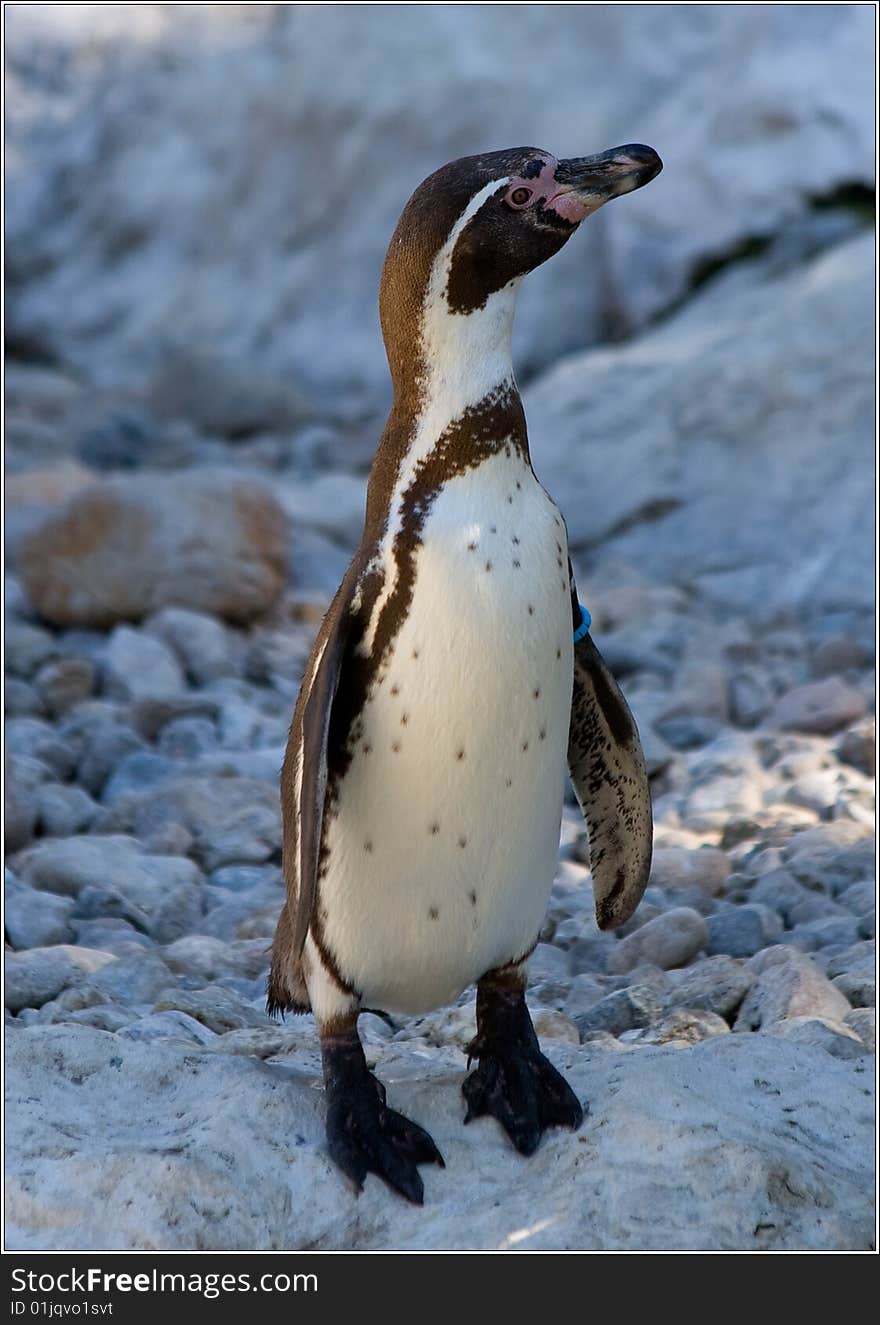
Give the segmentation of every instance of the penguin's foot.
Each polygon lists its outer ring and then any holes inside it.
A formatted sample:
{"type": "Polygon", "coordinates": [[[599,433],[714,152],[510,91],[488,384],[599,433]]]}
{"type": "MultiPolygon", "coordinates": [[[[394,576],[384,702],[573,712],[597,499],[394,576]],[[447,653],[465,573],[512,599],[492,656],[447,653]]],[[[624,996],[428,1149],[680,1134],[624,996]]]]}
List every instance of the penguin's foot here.
{"type": "Polygon", "coordinates": [[[385,1087],[368,1071],[356,1029],[349,1034],[321,1042],[327,1098],[326,1135],[331,1158],[354,1183],[359,1192],[369,1171],[376,1174],[401,1195],[415,1204],[423,1204],[424,1186],[417,1165],[433,1162],[445,1168],[444,1161],[432,1138],[422,1127],[386,1106],[385,1087]]]}
{"type": "Polygon", "coordinates": [[[584,1117],[582,1106],[566,1081],[541,1052],[527,1009],[523,990],[478,986],[477,1014],[478,1034],[468,1047],[468,1066],[473,1058],[478,1060],[478,1066],[464,1081],[462,1089],[467,1105],[465,1123],[487,1114],[496,1118],[506,1130],[517,1150],[526,1156],[534,1153],[546,1128],[553,1126],[580,1127],[584,1117]]]}

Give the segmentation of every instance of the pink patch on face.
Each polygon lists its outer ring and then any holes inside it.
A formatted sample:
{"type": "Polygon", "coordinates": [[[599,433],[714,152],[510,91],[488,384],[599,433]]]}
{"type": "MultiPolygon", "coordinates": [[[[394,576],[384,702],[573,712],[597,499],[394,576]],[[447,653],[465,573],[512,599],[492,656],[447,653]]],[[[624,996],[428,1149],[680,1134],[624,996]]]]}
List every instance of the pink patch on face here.
{"type": "Polygon", "coordinates": [[[594,202],[588,200],[570,188],[556,194],[549,202],[548,206],[561,217],[573,224],[578,224],[599,207],[602,200],[598,199],[594,202]]]}
{"type": "Polygon", "coordinates": [[[524,210],[536,206],[542,206],[552,210],[571,224],[578,224],[601,205],[600,199],[593,202],[587,200],[569,187],[561,185],[556,179],[555,174],[558,163],[556,158],[547,154],[542,157],[543,164],[538,174],[530,177],[523,176],[511,178],[505,194],[505,200],[510,207],[516,210],[524,210]]]}

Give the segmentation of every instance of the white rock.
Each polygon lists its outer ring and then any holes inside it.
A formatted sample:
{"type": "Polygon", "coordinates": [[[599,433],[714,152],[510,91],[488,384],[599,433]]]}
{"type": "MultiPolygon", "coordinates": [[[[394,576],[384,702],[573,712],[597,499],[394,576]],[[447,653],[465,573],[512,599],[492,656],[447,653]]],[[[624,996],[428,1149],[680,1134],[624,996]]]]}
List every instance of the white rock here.
{"type": "MultiPolygon", "coordinates": [[[[217,1055],[227,1037],[214,1037],[209,1051],[129,1038],[142,1021],[115,1035],[84,1027],[32,1027],[8,1036],[7,1245],[15,1250],[244,1248],[423,1249],[868,1250],[873,1240],[871,1189],[866,1168],[873,1130],[867,1060],[841,1061],[820,1050],[760,1036],[719,1035],[685,1050],[649,1047],[623,1053],[547,1040],[544,1047],[591,1109],[580,1134],[552,1131],[525,1164],[492,1119],[462,1127],[464,1058],[446,1059],[393,1041],[381,1054],[378,1071],[388,1085],[389,1103],[429,1129],[446,1160],[446,1169],[424,1167],[426,1205],[416,1212],[370,1176],[359,1200],[325,1154],[317,1055],[303,1052],[270,1065],[237,1053],[217,1055]]],[[[205,1029],[187,1022],[154,1027],[179,1039],[205,1029]]]]}
{"type": "MultiPolygon", "coordinates": [[[[597,151],[634,136],[647,138],[667,159],[666,172],[643,194],[614,203],[524,287],[518,341],[519,361],[530,370],[602,333],[640,325],[685,292],[700,264],[810,213],[812,198],[854,181],[871,185],[873,161],[871,15],[864,6],[711,8],[643,9],[635,26],[626,8],[574,8],[562,24],[543,7],[524,8],[514,17],[492,6],[384,10],[329,7],[227,11],[219,41],[212,11],[145,9],[136,20],[150,35],[117,28],[106,10],[77,11],[78,24],[39,10],[15,12],[8,39],[23,92],[11,101],[8,241],[17,263],[15,326],[54,349],[58,359],[106,380],[139,378],[159,348],[181,346],[180,371],[193,371],[192,346],[218,352],[249,398],[248,420],[292,422],[277,400],[292,378],[344,405],[385,399],[386,372],[376,317],[376,294],[383,251],[406,198],[419,181],[447,160],[476,151],[530,142],[566,157],[597,151]],[[70,71],[77,97],[52,91],[38,56],[70,71]],[[63,208],[57,203],[59,173],[69,182],[63,208]],[[548,95],[546,69],[566,95],[548,95]],[[188,51],[185,69],[173,64],[180,49],[188,51]]],[[[743,375],[740,412],[765,414],[751,367],[743,375]]],[[[192,401],[195,417],[227,427],[204,413],[212,401],[192,401]]],[[[631,378],[622,396],[641,414],[631,378]]]]}
{"type": "Polygon", "coordinates": [[[860,1058],[869,1051],[858,1034],[843,1022],[820,1016],[796,1016],[761,1027],[762,1032],[774,1037],[816,1046],[839,1058],[860,1058]]]}
{"type": "Polygon", "coordinates": [[[762,619],[778,610],[818,613],[825,606],[870,609],[873,579],[869,553],[872,506],[864,438],[870,427],[873,384],[864,345],[871,342],[873,312],[869,295],[873,241],[868,237],[848,242],[778,281],[710,285],[679,313],[636,341],[572,357],[560,363],[524,393],[535,468],[544,485],[562,501],[572,547],[591,549],[593,578],[600,578],[602,562],[620,558],[642,567],[658,583],[693,586],[726,607],[762,619]]]}
{"type": "Polygon", "coordinates": [[[106,692],[112,699],[135,700],[153,696],[160,697],[175,696],[186,686],[180,663],[162,641],[144,632],[125,626],[118,626],[111,634],[103,659],[104,685],[106,692]]]}

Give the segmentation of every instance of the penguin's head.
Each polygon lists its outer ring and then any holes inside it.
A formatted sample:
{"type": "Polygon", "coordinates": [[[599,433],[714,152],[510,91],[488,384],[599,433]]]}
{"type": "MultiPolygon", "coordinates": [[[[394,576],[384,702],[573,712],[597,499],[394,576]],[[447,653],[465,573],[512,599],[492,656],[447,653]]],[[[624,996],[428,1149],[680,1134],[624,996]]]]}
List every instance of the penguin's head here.
{"type": "Polygon", "coordinates": [[[380,309],[390,360],[396,359],[394,342],[411,334],[416,316],[429,302],[442,303],[445,315],[468,315],[484,308],[495,293],[517,285],[521,278],[558,252],[586,217],[613,198],[644,186],[662,170],[662,160],[651,147],[630,143],[592,156],[559,160],[541,149],[526,147],[461,158],[440,168],[420,185],[406,205],[390,244],[383,269],[380,309]]]}

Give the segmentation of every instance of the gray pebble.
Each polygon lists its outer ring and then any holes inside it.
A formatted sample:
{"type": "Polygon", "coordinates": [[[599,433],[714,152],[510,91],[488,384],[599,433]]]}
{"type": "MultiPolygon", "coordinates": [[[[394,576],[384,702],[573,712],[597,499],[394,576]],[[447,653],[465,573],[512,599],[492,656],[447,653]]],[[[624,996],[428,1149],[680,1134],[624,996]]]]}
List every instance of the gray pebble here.
{"type": "Polygon", "coordinates": [[[56,641],[50,633],[40,627],[10,617],[6,622],[5,641],[5,663],[7,671],[14,676],[28,680],[33,677],[41,665],[57,654],[58,650],[56,641]]]}
{"type": "Polygon", "coordinates": [[[144,950],[123,956],[102,969],[88,980],[89,988],[101,992],[105,1002],[133,1005],[152,1004],[159,994],[173,983],[173,977],[168,968],[155,951],[144,950]]]}
{"type": "Polygon", "coordinates": [[[659,1016],[661,1001],[656,990],[648,985],[636,985],[609,994],[584,1012],[575,1014],[573,1019],[579,1030],[582,1040],[594,1031],[604,1031],[616,1036],[625,1031],[644,1027],[659,1016]]]}
{"type": "Polygon", "coordinates": [[[46,707],[53,716],[59,717],[86,699],[93,693],[96,679],[96,667],[90,659],[78,657],[63,657],[44,664],[36,675],[35,684],[46,707]]]}
{"type": "Polygon", "coordinates": [[[205,753],[215,750],[217,746],[217,734],[215,724],[205,717],[185,717],[170,722],[163,727],[157,747],[160,754],[171,759],[195,759],[205,753]]]}
{"type": "Polygon", "coordinates": [[[164,781],[171,775],[179,771],[175,767],[173,761],[163,755],[147,750],[136,750],[122,758],[105,784],[101,793],[102,804],[109,805],[133,793],[139,793],[164,781]]]}
{"type": "Polygon", "coordinates": [[[166,607],[147,620],[144,629],[161,639],[175,654],[184,667],[190,681],[197,685],[204,685],[220,677],[241,675],[244,662],[244,646],[241,639],[215,618],[203,613],[175,607],[166,607]]]}
{"type": "Polygon", "coordinates": [[[12,947],[19,950],[71,943],[75,937],[70,918],[74,905],[73,899],[38,891],[21,882],[7,870],[5,894],[5,929],[8,940],[12,947]]]}
{"type": "Polygon", "coordinates": [[[210,984],[199,990],[166,989],[156,995],[153,1011],[178,1010],[187,1014],[217,1034],[223,1034],[229,1031],[270,1026],[270,1022],[266,1014],[247,1006],[227,989],[215,984],[210,984]]]}
{"type": "Polygon", "coordinates": [[[33,948],[26,951],[7,953],[5,961],[5,989],[6,1005],[13,1013],[25,1007],[40,1007],[69,986],[82,981],[99,970],[104,965],[114,960],[110,954],[69,945],[57,945],[33,948]]]}
{"type": "Polygon", "coordinates": [[[626,973],[644,961],[665,969],[686,965],[699,951],[707,946],[709,939],[707,923],[699,913],[689,908],[678,907],[656,917],[619,942],[607,958],[607,970],[613,974],[626,973]]]}
{"type": "Polygon", "coordinates": [[[194,1018],[181,1011],[169,1010],[155,1013],[130,1023],[118,1032],[121,1038],[139,1041],[147,1041],[167,1039],[179,1039],[193,1044],[207,1045],[215,1041],[215,1033],[194,1018]]]}
{"type": "Polygon", "coordinates": [[[64,781],[72,774],[76,763],[75,752],[59,736],[53,727],[43,720],[29,717],[20,717],[7,720],[5,731],[7,752],[33,758],[46,765],[59,780],[64,781]]]}
{"type": "Polygon", "coordinates": [[[678,1007],[707,1010],[727,1019],[739,1008],[755,981],[755,975],[732,957],[725,955],[714,955],[684,970],[670,972],[669,987],[664,997],[664,1006],[669,1009],[678,1007]]]}
{"type": "Polygon", "coordinates": [[[868,1051],[859,1035],[841,1020],[811,1015],[796,1016],[761,1027],[762,1032],[775,1037],[822,1048],[835,1057],[847,1059],[863,1057],[868,1051]]]}
{"type": "Polygon", "coordinates": [[[33,717],[41,717],[45,715],[46,709],[41,696],[30,682],[10,675],[5,678],[4,695],[5,714],[7,718],[28,716],[33,717]]]}
{"type": "Polygon", "coordinates": [[[776,913],[766,906],[757,903],[726,909],[708,917],[706,922],[709,934],[708,952],[712,955],[724,953],[734,957],[750,957],[767,945],[777,941],[782,931],[782,921],[776,913]]]}
{"type": "Polygon", "coordinates": [[[69,837],[89,830],[100,808],[88,793],[80,787],[67,784],[45,783],[37,789],[36,796],[39,830],[47,837],[69,837]]]}

